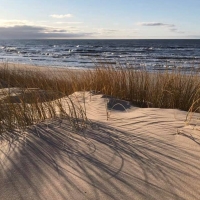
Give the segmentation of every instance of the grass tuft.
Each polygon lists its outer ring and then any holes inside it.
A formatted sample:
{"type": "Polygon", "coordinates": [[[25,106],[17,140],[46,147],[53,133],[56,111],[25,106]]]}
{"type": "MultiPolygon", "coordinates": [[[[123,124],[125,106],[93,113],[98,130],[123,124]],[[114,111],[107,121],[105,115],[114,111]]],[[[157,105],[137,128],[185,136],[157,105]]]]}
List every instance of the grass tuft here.
{"type": "Polygon", "coordinates": [[[31,70],[27,68],[22,70],[15,67],[9,67],[6,63],[0,67],[0,133],[2,138],[7,133],[17,129],[24,130],[30,126],[43,121],[54,118],[67,118],[75,129],[84,128],[88,120],[86,114],[86,110],[85,103],[82,107],[76,98],[69,96],[76,91],[92,91],[94,93],[100,93],[111,96],[113,98],[129,101],[134,105],[141,107],[172,108],[178,109],[191,112],[200,112],[200,81],[199,74],[193,71],[185,73],[179,70],[149,72],[146,69],[140,70],[123,66],[117,68],[113,65],[109,65],[97,64],[96,69],[82,71],[76,70],[49,70],[31,70]]]}

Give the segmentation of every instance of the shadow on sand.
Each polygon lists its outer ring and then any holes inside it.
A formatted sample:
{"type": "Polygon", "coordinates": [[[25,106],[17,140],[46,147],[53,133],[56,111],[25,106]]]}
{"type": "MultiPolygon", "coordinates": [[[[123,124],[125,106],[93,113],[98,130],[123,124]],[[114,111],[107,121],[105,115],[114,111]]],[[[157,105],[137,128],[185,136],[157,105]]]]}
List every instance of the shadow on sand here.
{"type": "Polygon", "coordinates": [[[47,127],[45,124],[40,124],[30,129],[29,134],[26,141],[11,143],[8,150],[2,149],[0,180],[0,199],[39,199],[94,199],[113,199],[118,200],[127,199],[197,199],[200,195],[200,155],[193,154],[182,148],[163,140],[140,133],[123,132],[117,129],[101,124],[94,124],[84,131],[76,132],[72,130],[67,121],[63,121],[59,126],[56,121],[47,127]]]}

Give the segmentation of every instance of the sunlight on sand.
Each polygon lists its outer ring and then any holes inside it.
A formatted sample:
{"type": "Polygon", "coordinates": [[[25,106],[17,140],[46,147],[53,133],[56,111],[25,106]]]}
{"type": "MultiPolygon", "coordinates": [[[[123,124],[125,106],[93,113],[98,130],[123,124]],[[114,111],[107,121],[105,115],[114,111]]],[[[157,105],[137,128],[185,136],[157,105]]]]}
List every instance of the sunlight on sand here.
{"type": "MultiPolygon", "coordinates": [[[[84,106],[89,120],[87,126],[87,128],[79,131],[73,130],[69,123],[66,119],[48,121],[48,127],[46,122],[35,125],[27,130],[28,134],[26,140],[15,141],[9,144],[1,143],[0,199],[77,199],[120,199],[199,199],[200,193],[200,150],[198,129],[191,124],[187,126],[185,122],[187,112],[173,109],[141,108],[129,106],[121,110],[109,105],[109,98],[102,98],[101,94],[94,95],[88,92],[76,92],[71,97],[74,101],[78,101],[80,105],[84,106]]],[[[115,101],[125,107],[129,103],[115,101]]]]}

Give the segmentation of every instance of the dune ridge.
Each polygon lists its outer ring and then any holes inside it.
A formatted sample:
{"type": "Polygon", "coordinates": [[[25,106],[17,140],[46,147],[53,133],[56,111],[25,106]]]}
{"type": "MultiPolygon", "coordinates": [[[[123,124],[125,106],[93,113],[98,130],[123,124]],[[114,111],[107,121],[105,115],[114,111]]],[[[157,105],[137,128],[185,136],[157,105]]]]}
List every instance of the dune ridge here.
{"type": "Polygon", "coordinates": [[[193,126],[192,122],[187,126],[185,122],[187,112],[174,109],[144,108],[140,108],[132,106],[126,110],[108,109],[107,105],[109,98],[102,98],[102,94],[94,94],[87,92],[76,92],[71,96],[81,105],[85,106],[88,119],[87,129],[77,131],[71,128],[68,120],[64,119],[60,121],[55,119],[50,121],[38,124],[28,129],[26,138],[9,144],[1,143],[1,150],[0,193],[0,199],[94,199],[199,199],[200,193],[200,158],[199,133],[198,126],[193,126]]]}

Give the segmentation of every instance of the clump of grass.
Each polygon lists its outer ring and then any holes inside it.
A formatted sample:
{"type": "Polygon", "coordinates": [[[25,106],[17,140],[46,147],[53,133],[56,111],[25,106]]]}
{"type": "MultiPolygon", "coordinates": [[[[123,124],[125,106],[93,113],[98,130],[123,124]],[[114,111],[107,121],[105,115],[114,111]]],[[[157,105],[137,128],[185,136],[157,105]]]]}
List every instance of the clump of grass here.
{"type": "Polygon", "coordinates": [[[92,70],[79,71],[67,70],[35,70],[11,68],[6,64],[0,68],[0,86],[1,90],[0,95],[0,133],[4,133],[9,131],[18,129],[23,130],[29,126],[45,120],[60,117],[68,118],[73,127],[77,128],[81,128],[85,126],[87,119],[85,107],[77,103],[76,99],[69,96],[76,91],[93,91],[96,93],[100,93],[111,96],[115,98],[129,101],[133,104],[142,107],[173,108],[194,112],[199,112],[200,102],[200,81],[199,74],[192,71],[189,74],[179,70],[150,72],[145,69],[138,70],[124,66],[119,67],[97,64],[96,68],[92,70]]]}
{"type": "MultiPolygon", "coordinates": [[[[183,110],[188,111],[193,103],[200,98],[200,79],[199,74],[192,71],[189,73],[182,72],[177,70],[161,72],[162,71],[154,72],[149,72],[145,69],[139,71],[134,69],[130,69],[126,67],[116,68],[112,66],[100,66],[90,73],[90,78],[91,82],[92,90],[99,91],[104,94],[112,96],[119,99],[127,100],[141,107],[148,107],[148,106],[160,108],[174,108],[183,110]]],[[[195,108],[200,107],[199,102],[195,106],[195,108]]]]}
{"type": "Polygon", "coordinates": [[[18,70],[5,66],[0,69],[0,134],[1,138],[5,138],[10,137],[11,133],[15,134],[23,132],[26,128],[30,126],[49,119],[58,118],[67,118],[75,129],[79,129],[83,127],[86,123],[87,119],[84,109],[80,104],[76,105],[78,103],[71,100],[70,94],[71,94],[78,89],[77,75],[71,71],[65,71],[69,73],[64,75],[60,72],[58,76],[56,72],[48,71],[42,71],[18,70]],[[16,130],[20,130],[17,133],[16,130]]]}

